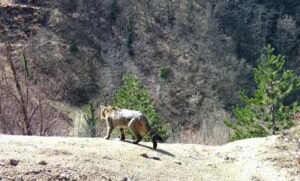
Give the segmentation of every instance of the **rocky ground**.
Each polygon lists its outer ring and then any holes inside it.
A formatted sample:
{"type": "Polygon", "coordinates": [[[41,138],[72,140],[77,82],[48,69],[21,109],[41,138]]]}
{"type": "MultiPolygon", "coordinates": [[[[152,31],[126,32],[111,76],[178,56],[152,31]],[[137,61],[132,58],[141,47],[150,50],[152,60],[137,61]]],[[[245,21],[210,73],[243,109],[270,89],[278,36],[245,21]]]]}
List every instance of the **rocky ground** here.
{"type": "Polygon", "coordinates": [[[71,137],[67,138],[59,137],[38,137],[14,136],[0,135],[0,180],[87,180],[169,180],[194,180],[251,181],[296,181],[300,180],[299,164],[294,152],[296,148],[290,139],[289,135],[283,136],[273,136],[265,138],[257,138],[233,142],[222,146],[209,146],[190,144],[159,144],[157,150],[153,150],[150,143],[143,142],[139,145],[135,145],[127,141],[123,142],[116,139],[110,140],[105,140],[101,138],[79,138],[71,137]]]}

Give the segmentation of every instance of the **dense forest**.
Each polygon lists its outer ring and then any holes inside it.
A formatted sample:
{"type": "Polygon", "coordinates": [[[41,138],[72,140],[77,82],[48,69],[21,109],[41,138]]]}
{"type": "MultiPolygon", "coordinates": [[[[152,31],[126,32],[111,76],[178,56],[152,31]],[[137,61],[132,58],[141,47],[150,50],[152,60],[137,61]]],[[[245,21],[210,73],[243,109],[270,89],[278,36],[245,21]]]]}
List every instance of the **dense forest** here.
{"type": "MultiPolygon", "coordinates": [[[[71,135],[88,136],[80,132],[79,122],[88,120],[86,114],[98,114],[97,110],[100,105],[112,105],[115,97],[124,83],[121,79],[126,75],[135,75],[149,93],[156,110],[159,114],[159,122],[170,129],[169,142],[201,143],[206,144],[221,144],[229,141],[232,132],[223,121],[233,118],[233,108],[242,104],[239,96],[241,91],[250,97],[256,89],[253,71],[257,66],[257,61],[266,50],[268,43],[274,47],[274,53],[283,55],[286,59],[285,68],[293,71],[300,76],[300,1],[296,0],[162,0],[141,1],[137,0],[55,0],[51,1],[35,0],[16,0],[12,1],[0,0],[0,133],[13,134],[57,135],[71,135]],[[95,107],[87,110],[91,104],[95,107]]],[[[106,129],[104,122],[97,121],[96,136],[103,136],[106,129]]],[[[299,94],[295,92],[284,100],[286,104],[299,100],[299,94]]]]}

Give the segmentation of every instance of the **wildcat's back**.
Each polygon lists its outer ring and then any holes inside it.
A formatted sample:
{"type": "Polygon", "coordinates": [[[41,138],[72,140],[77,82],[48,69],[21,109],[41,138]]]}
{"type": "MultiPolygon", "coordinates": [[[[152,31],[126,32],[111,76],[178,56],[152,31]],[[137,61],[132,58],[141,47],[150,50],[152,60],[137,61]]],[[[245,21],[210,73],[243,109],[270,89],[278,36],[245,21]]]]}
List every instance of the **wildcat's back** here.
{"type": "Polygon", "coordinates": [[[141,114],[140,112],[126,109],[113,109],[111,113],[108,117],[109,121],[108,124],[111,124],[110,122],[112,122],[112,124],[111,126],[116,127],[121,127],[125,128],[130,126],[129,125],[130,121],[134,121],[133,117],[134,118],[136,118],[142,116],[142,112],[141,114]]]}

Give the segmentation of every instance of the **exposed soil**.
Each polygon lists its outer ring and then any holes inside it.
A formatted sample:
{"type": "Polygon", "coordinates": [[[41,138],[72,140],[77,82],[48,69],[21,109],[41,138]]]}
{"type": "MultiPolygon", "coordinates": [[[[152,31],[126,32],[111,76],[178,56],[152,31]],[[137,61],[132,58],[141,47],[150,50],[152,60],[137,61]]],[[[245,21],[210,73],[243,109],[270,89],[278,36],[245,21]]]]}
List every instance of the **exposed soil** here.
{"type": "Polygon", "coordinates": [[[105,140],[101,138],[79,138],[71,137],[67,138],[59,137],[38,137],[14,136],[0,135],[0,180],[115,180],[150,180],[195,180],[250,181],[267,180],[271,181],[300,180],[298,174],[295,170],[297,163],[292,159],[284,159],[291,156],[287,150],[281,150],[283,144],[278,136],[250,139],[238,141],[221,146],[209,146],[189,144],[159,144],[157,150],[153,150],[150,143],[141,142],[140,145],[135,145],[128,141],[123,142],[116,139],[112,140],[105,140]]]}

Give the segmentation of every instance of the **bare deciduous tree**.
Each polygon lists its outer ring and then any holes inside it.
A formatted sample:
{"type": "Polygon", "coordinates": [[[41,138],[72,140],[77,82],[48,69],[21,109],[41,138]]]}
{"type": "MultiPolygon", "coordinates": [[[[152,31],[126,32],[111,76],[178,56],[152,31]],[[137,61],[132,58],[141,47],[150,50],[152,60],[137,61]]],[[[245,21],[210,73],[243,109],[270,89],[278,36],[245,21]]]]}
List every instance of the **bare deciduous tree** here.
{"type": "Polygon", "coordinates": [[[23,52],[22,61],[18,60],[18,51],[9,44],[7,43],[5,46],[1,48],[2,59],[0,62],[0,73],[1,71],[0,80],[0,132],[7,134],[37,135],[45,136],[48,135],[65,135],[68,129],[67,128],[70,123],[68,118],[55,107],[47,94],[43,93],[42,90],[48,89],[51,87],[44,87],[48,85],[42,85],[40,86],[36,84],[36,79],[30,74],[30,63],[23,52]]]}

